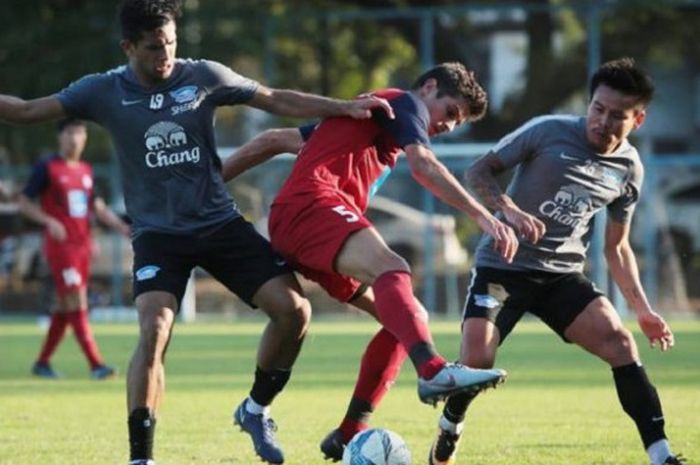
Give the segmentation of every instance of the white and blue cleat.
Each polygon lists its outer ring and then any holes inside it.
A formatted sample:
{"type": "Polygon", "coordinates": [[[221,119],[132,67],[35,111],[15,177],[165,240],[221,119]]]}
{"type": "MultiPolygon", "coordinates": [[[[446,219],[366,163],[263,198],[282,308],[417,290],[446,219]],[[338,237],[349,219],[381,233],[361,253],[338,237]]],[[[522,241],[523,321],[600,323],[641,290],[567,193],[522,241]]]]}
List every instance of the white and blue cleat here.
{"type": "Polygon", "coordinates": [[[491,387],[493,387],[505,381],[507,374],[504,370],[498,369],[479,369],[471,368],[461,364],[453,363],[448,363],[432,378],[427,380],[422,378],[418,378],[418,395],[421,401],[434,406],[439,402],[444,400],[453,395],[466,392],[474,394],[491,387]]]}

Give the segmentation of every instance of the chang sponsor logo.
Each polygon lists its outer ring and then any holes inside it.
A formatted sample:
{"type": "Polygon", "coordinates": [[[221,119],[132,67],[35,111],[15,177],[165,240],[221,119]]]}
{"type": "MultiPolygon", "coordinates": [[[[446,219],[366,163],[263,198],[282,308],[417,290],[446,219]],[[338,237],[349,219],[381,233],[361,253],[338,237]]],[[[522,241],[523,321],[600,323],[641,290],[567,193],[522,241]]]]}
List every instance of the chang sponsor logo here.
{"type": "Polygon", "coordinates": [[[148,129],[144,136],[144,141],[147,152],[145,156],[146,165],[150,168],[158,168],[176,165],[184,163],[198,163],[200,159],[200,148],[196,147],[188,149],[183,147],[188,144],[188,139],[184,128],[173,122],[167,121],[162,121],[155,124],[148,129]]]}
{"type": "Polygon", "coordinates": [[[575,229],[584,227],[590,214],[592,204],[589,192],[584,187],[574,184],[570,184],[561,188],[555,195],[554,199],[545,201],[539,206],[539,212],[545,216],[565,226],[570,226],[575,229]]]}

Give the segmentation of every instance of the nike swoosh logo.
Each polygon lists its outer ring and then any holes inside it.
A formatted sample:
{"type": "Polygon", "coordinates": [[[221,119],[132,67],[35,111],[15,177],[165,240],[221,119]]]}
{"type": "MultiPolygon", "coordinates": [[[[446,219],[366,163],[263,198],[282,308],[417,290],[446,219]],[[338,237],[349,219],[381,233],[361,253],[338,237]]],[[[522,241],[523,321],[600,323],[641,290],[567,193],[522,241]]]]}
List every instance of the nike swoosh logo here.
{"type": "Polygon", "coordinates": [[[456,386],[456,382],[453,375],[449,373],[449,377],[448,381],[443,382],[435,380],[430,383],[434,385],[434,386],[446,388],[451,388],[456,386]]]}
{"type": "Polygon", "coordinates": [[[652,417],[651,420],[652,422],[656,422],[663,421],[664,419],[663,415],[658,417],[652,417]]]}
{"type": "Polygon", "coordinates": [[[121,99],[121,104],[124,106],[128,106],[140,103],[141,101],[142,103],[144,99],[132,100],[121,99]]]}
{"type": "Polygon", "coordinates": [[[560,156],[561,159],[568,160],[576,161],[579,160],[575,157],[569,156],[563,153],[561,153],[560,156]]]}

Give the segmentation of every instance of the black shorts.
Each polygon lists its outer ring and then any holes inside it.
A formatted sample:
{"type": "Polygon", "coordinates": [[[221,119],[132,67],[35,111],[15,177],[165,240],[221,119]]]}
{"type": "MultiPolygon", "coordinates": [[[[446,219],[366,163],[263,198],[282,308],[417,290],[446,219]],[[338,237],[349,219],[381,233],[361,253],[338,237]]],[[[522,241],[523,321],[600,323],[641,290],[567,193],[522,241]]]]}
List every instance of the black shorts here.
{"type": "Polygon", "coordinates": [[[472,276],[463,312],[463,319],[479,317],[486,318],[494,323],[500,332],[500,343],[502,343],[526,311],[537,316],[560,336],[564,341],[569,342],[563,334],[566,329],[591,301],[603,295],[590,280],[580,273],[556,273],[541,271],[524,271],[508,270],[485,267],[477,267],[472,270],[472,276]]]}
{"type": "Polygon", "coordinates": [[[291,269],[280,256],[273,251],[269,242],[257,232],[251,224],[244,219],[239,217],[206,235],[176,235],[153,232],[146,232],[138,236],[132,243],[134,254],[133,281],[134,298],[147,291],[164,291],[173,294],[177,299],[179,308],[192,269],[196,266],[200,266],[249,305],[253,307],[252,298],[260,287],[270,279],[280,275],[292,273],[291,269]]]}

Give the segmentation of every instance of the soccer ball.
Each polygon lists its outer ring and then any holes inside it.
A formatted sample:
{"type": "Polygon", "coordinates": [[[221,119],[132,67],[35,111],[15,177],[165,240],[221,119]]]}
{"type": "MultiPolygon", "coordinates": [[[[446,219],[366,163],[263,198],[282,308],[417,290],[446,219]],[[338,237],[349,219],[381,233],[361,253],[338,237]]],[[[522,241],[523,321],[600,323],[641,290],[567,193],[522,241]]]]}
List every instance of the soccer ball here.
{"type": "Polygon", "coordinates": [[[389,430],[376,428],[363,431],[355,435],[345,448],[343,455],[343,465],[411,465],[411,457],[409,449],[401,437],[397,434],[389,430]]]}

